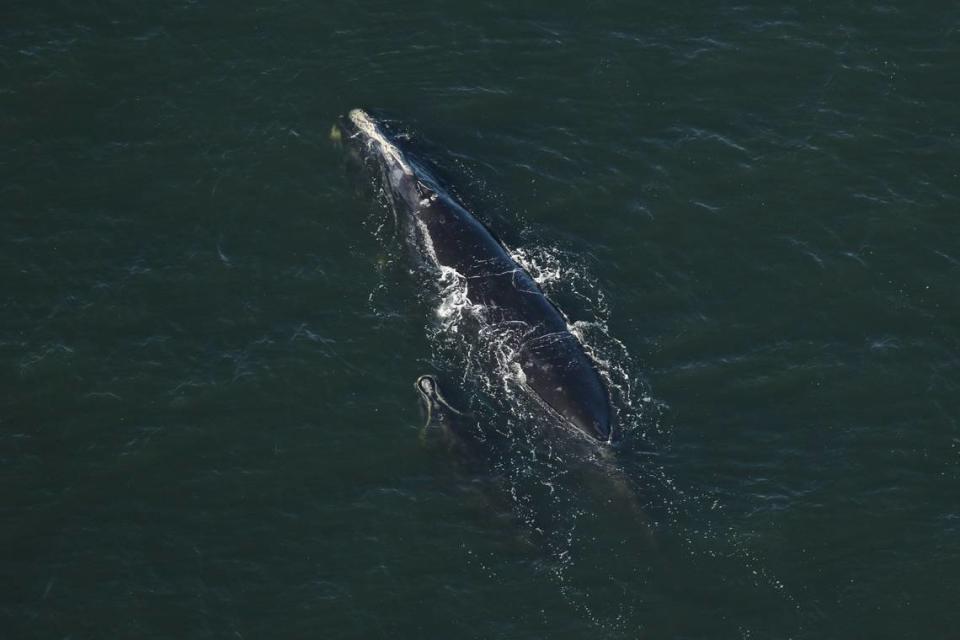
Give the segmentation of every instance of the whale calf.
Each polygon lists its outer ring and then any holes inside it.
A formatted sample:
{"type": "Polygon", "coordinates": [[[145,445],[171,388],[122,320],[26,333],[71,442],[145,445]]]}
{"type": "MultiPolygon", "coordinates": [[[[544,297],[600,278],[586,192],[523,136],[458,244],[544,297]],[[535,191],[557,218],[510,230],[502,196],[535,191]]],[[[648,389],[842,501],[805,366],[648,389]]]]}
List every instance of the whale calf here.
{"type": "Polygon", "coordinates": [[[453,407],[442,394],[437,377],[426,374],[418,377],[414,385],[420,397],[422,409],[425,415],[425,423],[420,433],[421,443],[426,444],[432,432],[440,436],[434,440],[439,440],[447,450],[454,451],[464,457],[476,459],[482,457],[481,452],[486,453],[483,449],[482,443],[477,437],[478,432],[469,425],[468,415],[453,407]]]}
{"type": "Polygon", "coordinates": [[[350,147],[363,162],[378,174],[382,189],[390,200],[404,236],[424,264],[439,277],[451,274],[466,287],[465,297],[473,308],[482,309],[482,323],[462,329],[479,334],[483,327],[494,327],[500,335],[508,334],[512,352],[510,364],[514,378],[557,424],[600,442],[612,442],[615,436],[608,391],[596,368],[578,340],[570,331],[564,316],[494,235],[443,187],[413,155],[403,150],[395,137],[390,136],[382,124],[361,109],[354,109],[333,128],[332,136],[350,147]]]}

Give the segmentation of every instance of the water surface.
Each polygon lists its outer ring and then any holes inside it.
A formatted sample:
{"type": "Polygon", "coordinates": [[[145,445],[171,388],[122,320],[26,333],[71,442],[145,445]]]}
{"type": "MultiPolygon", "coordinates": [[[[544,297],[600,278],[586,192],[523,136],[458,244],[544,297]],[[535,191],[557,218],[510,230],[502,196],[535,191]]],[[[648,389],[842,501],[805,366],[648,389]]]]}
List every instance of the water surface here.
{"type": "Polygon", "coordinates": [[[3,298],[0,314],[0,537],[0,617],[7,637],[650,638],[946,638],[957,631],[960,473],[960,250],[956,65],[960,12],[948,3],[526,3],[312,3],[14,3],[0,29],[0,180],[3,298]],[[628,435],[616,462],[651,518],[657,543],[650,545],[634,520],[583,481],[577,455],[542,455],[542,442],[522,439],[506,458],[507,480],[483,485],[418,443],[415,376],[432,370],[468,396],[482,388],[483,371],[456,378],[457,351],[446,348],[382,224],[388,212],[357,192],[326,136],[335,117],[358,105],[385,116],[427,151],[457,194],[529,263],[628,388],[628,435]]]}

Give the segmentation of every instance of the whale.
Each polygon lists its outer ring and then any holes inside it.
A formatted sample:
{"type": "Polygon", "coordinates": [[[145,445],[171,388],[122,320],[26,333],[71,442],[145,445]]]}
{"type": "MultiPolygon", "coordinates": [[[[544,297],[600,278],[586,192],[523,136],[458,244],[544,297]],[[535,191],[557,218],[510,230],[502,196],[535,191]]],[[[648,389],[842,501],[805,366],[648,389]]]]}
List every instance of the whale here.
{"type": "Polygon", "coordinates": [[[612,443],[617,435],[614,427],[609,392],[595,364],[571,330],[565,316],[488,227],[482,223],[436,179],[426,163],[405,147],[402,139],[392,134],[385,124],[361,109],[354,109],[335,123],[330,136],[347,147],[352,155],[370,169],[394,211],[401,234],[418,260],[438,279],[452,277],[464,285],[470,307],[481,310],[482,322],[468,323],[457,331],[471,332],[476,340],[484,330],[494,329],[501,335],[509,336],[511,378],[557,427],[600,443],[612,443]]]}
{"type": "Polygon", "coordinates": [[[478,459],[484,456],[480,453],[485,453],[482,440],[478,436],[478,432],[469,425],[468,414],[453,407],[442,392],[437,377],[428,373],[417,377],[414,385],[419,395],[422,409],[425,416],[425,422],[420,432],[420,442],[426,445],[434,434],[433,440],[439,441],[445,449],[456,452],[462,457],[478,459]]]}

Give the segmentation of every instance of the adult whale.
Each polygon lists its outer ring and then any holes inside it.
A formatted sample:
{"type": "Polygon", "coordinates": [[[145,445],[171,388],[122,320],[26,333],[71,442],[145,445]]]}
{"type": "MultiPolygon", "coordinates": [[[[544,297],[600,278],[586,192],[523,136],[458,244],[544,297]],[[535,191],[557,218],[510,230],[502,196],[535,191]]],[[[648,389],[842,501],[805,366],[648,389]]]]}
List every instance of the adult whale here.
{"type": "Polygon", "coordinates": [[[361,109],[354,109],[335,126],[333,134],[355,149],[361,159],[380,174],[382,188],[391,201],[405,235],[426,264],[439,274],[452,274],[466,286],[465,296],[472,307],[482,309],[483,326],[509,333],[513,346],[511,363],[515,379],[559,424],[571,427],[592,439],[609,442],[614,439],[608,391],[577,338],[569,330],[564,316],[545,295],[534,280],[511,256],[493,234],[458,202],[409,154],[404,152],[377,121],[361,109]]]}

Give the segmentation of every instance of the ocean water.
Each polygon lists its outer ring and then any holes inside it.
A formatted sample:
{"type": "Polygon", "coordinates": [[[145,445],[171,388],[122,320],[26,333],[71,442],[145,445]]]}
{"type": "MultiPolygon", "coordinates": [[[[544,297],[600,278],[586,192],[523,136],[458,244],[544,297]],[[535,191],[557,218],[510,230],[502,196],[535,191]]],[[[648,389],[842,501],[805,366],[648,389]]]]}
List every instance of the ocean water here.
{"type": "Polygon", "coordinates": [[[837,638],[953,638],[960,634],[960,129],[960,8],[945,2],[668,3],[132,2],[65,3],[9,3],[0,22],[0,283],[0,636],[7,638],[837,638]],[[495,231],[565,311],[612,384],[624,442],[610,455],[568,449],[562,434],[531,428],[497,387],[500,378],[451,334],[420,290],[390,232],[390,211],[350,174],[327,134],[336,118],[357,106],[379,115],[430,160],[449,188],[495,231]],[[427,371],[440,376],[446,392],[503,436],[493,462],[474,465],[422,444],[414,379],[427,371]]]}

